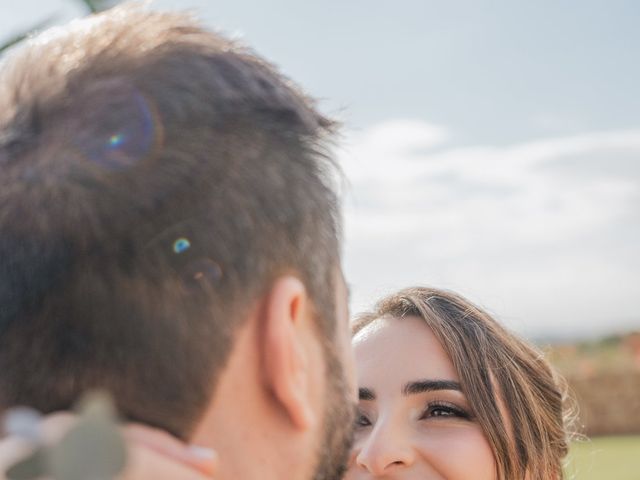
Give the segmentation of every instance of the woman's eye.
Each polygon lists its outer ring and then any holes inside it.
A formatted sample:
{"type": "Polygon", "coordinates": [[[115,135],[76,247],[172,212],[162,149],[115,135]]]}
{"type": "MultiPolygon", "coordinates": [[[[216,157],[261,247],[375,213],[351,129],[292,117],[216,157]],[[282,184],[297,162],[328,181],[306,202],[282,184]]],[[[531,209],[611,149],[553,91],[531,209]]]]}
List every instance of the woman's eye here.
{"type": "Polygon", "coordinates": [[[458,418],[469,419],[471,416],[464,410],[456,406],[447,404],[435,404],[431,403],[433,404],[428,405],[426,409],[421,418],[421,419],[434,418],[458,418]]]}
{"type": "Polygon", "coordinates": [[[431,416],[438,417],[443,417],[456,416],[457,411],[456,413],[453,409],[445,407],[434,407],[431,411],[431,416]]]}
{"type": "Polygon", "coordinates": [[[369,419],[364,414],[358,413],[356,417],[356,422],[355,420],[356,427],[361,428],[367,427],[372,425],[369,419]]]}

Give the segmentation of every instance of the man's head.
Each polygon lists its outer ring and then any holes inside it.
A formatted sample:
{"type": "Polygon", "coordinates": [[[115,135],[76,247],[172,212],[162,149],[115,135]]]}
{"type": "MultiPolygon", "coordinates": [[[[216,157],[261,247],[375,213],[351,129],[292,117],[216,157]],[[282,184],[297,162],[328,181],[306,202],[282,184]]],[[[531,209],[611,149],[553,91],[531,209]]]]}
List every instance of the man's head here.
{"type": "MultiPolygon", "coordinates": [[[[236,340],[247,333],[292,328],[291,346],[320,345],[324,384],[316,393],[305,384],[298,403],[287,404],[286,396],[298,387],[276,385],[287,362],[275,362],[268,371],[255,370],[266,398],[272,393],[275,409],[303,430],[304,398],[332,393],[336,400],[317,404],[342,422],[349,417],[342,371],[334,339],[347,336],[346,325],[338,325],[339,245],[338,202],[330,181],[331,162],[326,152],[332,126],[297,89],[251,52],[206,31],[184,15],[153,13],[126,7],[39,36],[4,61],[0,77],[0,408],[25,403],[46,412],[69,407],[86,389],[110,389],[127,418],[161,427],[183,438],[192,437],[205,417],[225,369],[242,351],[236,340]]],[[[268,357],[280,347],[257,336],[258,354],[268,357]]],[[[297,351],[293,357],[310,377],[312,354],[297,351]]],[[[337,429],[315,428],[329,439],[337,429]]]]}

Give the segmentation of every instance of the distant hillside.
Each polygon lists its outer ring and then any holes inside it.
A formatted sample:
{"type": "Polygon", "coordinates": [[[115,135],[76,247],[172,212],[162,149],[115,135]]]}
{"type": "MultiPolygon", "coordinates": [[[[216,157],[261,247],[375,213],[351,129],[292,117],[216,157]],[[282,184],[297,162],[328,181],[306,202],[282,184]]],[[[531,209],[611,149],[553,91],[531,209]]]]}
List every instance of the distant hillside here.
{"type": "Polygon", "coordinates": [[[543,347],[550,360],[568,381],[572,395],[577,402],[579,409],[579,424],[587,435],[619,434],[628,433],[640,433],[640,331],[623,335],[611,336],[596,340],[573,343],[560,344],[543,347]]]}
{"type": "Polygon", "coordinates": [[[612,373],[617,372],[640,371],[640,331],[621,335],[614,335],[595,340],[572,343],[562,343],[543,347],[556,367],[565,375],[587,377],[595,373],[612,373]]]}

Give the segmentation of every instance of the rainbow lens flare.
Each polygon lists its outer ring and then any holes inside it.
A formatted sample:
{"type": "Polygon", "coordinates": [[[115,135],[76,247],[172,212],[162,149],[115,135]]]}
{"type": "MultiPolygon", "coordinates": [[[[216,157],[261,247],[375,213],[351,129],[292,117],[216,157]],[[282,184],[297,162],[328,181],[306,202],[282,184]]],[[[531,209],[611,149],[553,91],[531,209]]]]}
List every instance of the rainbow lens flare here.
{"type": "Polygon", "coordinates": [[[191,246],[191,244],[189,240],[185,238],[179,238],[174,242],[173,246],[173,250],[176,254],[180,254],[188,250],[191,246]]]}

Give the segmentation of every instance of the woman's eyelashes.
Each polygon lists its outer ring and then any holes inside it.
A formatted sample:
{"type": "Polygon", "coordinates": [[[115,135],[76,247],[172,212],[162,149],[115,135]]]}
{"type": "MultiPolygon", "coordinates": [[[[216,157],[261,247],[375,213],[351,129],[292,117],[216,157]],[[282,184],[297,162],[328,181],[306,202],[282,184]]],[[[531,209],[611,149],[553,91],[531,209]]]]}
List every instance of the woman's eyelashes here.
{"type": "MultiPolygon", "coordinates": [[[[473,415],[467,409],[447,401],[436,400],[428,402],[418,418],[419,421],[452,419],[465,420],[473,420],[473,415]]],[[[356,414],[355,425],[356,429],[362,429],[370,427],[374,425],[375,421],[370,415],[363,410],[359,408],[356,414]]]]}
{"type": "Polygon", "coordinates": [[[356,415],[355,423],[356,429],[366,428],[367,427],[372,426],[372,423],[368,416],[362,411],[358,408],[356,415]]]}
{"type": "Polygon", "coordinates": [[[449,402],[441,401],[430,401],[426,406],[423,412],[419,418],[420,420],[437,419],[445,419],[449,418],[456,419],[472,420],[472,415],[467,410],[449,402]]]}

